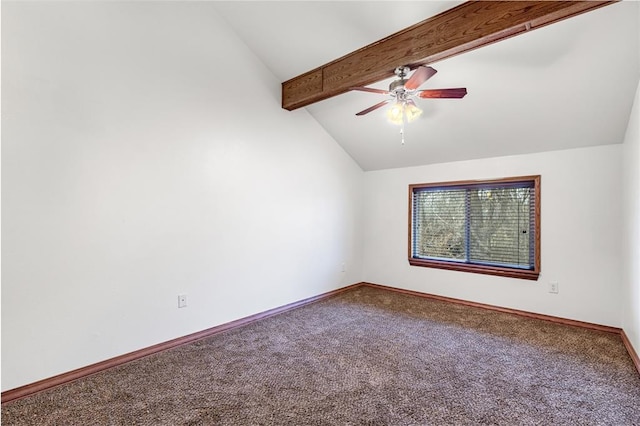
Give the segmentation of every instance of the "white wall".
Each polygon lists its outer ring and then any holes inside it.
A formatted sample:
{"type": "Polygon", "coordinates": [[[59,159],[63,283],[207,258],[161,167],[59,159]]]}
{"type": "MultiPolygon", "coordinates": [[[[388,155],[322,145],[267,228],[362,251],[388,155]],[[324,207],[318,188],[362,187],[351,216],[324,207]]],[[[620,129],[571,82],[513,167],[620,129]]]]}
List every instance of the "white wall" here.
{"type": "Polygon", "coordinates": [[[2,2],[2,391],[362,280],[485,303],[625,328],[635,347],[640,349],[640,243],[638,93],[625,144],[364,173],[304,110],[288,112],[279,108],[280,84],[205,2],[126,3],[108,2],[2,2]],[[407,260],[407,186],[411,183],[499,177],[542,174],[542,273],[538,282],[409,266],[407,260]],[[177,310],[177,294],[188,294],[189,307],[177,310]],[[559,280],[561,290],[556,296],[546,290],[550,280],[559,280]],[[624,155],[624,193],[620,188],[624,155]]]}
{"type": "Polygon", "coordinates": [[[365,173],[364,206],[365,211],[364,248],[365,281],[466,300],[617,327],[621,326],[620,300],[621,294],[621,171],[621,144],[597,147],[406,168],[385,170],[365,173]],[[408,184],[506,177],[541,174],[541,273],[538,281],[534,281],[411,266],[407,262],[408,216],[408,184]],[[559,281],[559,294],[548,293],[548,283],[553,280],[559,281]]]}
{"type": "Polygon", "coordinates": [[[280,82],[265,68],[205,2],[69,2],[2,2],[2,390],[7,390],[80,367],[360,281],[361,261],[362,171],[304,110],[290,112],[280,109],[280,82]],[[188,294],[188,308],[177,309],[177,295],[188,294]]]}
{"type": "Polygon", "coordinates": [[[640,354],[640,83],[636,91],[635,100],[625,138],[623,146],[624,194],[623,206],[624,222],[623,251],[624,266],[623,271],[623,329],[637,352],[640,354]]]}

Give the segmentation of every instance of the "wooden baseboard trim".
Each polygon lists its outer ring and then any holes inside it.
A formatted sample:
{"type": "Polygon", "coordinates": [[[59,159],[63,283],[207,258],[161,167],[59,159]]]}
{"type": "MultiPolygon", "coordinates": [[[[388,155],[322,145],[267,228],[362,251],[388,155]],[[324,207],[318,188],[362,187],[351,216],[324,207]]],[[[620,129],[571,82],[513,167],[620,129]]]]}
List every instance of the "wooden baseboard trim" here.
{"type": "Polygon", "coordinates": [[[611,333],[619,334],[636,368],[640,375],[640,359],[623,330],[618,328],[546,315],[463,300],[366,282],[361,282],[292,303],[191,334],[164,342],[58,375],[0,393],[2,404],[28,396],[129,362],[166,350],[193,342],[222,332],[241,327],[256,321],[289,311],[316,302],[332,297],[340,293],[362,286],[367,286],[430,299],[501,312],[573,326],[611,333]]]}
{"type": "Polygon", "coordinates": [[[410,295],[467,306],[474,307],[511,314],[536,319],[548,321],[560,324],[574,326],[594,330],[617,334],[621,334],[622,329],[614,327],[568,319],[525,311],[474,302],[426,293],[416,291],[397,288],[378,284],[368,283],[362,283],[362,285],[394,291],[410,295]]]}
{"type": "Polygon", "coordinates": [[[640,358],[635,350],[623,329],[621,332],[621,337],[624,344],[630,357],[636,368],[639,374],[640,374],[640,358]]]}
{"type": "Polygon", "coordinates": [[[125,354],[32,383],[2,392],[0,397],[2,404],[40,392],[123,364],[138,359],[163,351],[199,340],[222,332],[241,327],[254,322],[332,297],[343,292],[363,284],[357,283],[348,286],[298,301],[256,314],[171,340],[125,354]]]}

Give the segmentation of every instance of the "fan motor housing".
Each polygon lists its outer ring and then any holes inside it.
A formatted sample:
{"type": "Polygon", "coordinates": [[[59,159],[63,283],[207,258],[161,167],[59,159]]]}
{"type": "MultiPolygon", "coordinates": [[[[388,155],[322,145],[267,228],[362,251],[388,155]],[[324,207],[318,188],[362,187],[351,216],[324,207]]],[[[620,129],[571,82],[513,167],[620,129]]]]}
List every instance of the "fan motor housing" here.
{"type": "Polygon", "coordinates": [[[392,92],[396,92],[400,90],[405,90],[404,86],[407,80],[401,78],[390,83],[389,87],[389,91],[392,92]]]}

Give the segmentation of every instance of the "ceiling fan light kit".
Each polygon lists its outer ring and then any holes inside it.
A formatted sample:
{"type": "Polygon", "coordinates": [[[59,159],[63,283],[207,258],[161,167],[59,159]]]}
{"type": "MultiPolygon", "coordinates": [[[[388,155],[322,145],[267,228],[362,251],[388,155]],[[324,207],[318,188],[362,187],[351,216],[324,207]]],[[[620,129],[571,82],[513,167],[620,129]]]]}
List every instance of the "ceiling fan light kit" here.
{"type": "Polygon", "coordinates": [[[394,72],[398,78],[389,84],[389,90],[384,90],[365,87],[353,87],[349,89],[373,93],[390,95],[391,99],[386,100],[357,113],[356,116],[362,116],[383,106],[394,100],[396,100],[387,112],[387,118],[391,123],[402,126],[401,131],[403,145],[404,143],[404,123],[413,121],[421,115],[422,111],[416,104],[413,98],[417,97],[422,98],[443,98],[458,99],[464,97],[467,93],[466,88],[435,89],[429,90],[417,90],[421,85],[438,72],[433,68],[429,66],[418,66],[410,78],[406,78],[411,69],[406,66],[401,66],[396,68],[394,72]]]}
{"type": "Polygon", "coordinates": [[[387,111],[387,115],[389,122],[398,125],[402,125],[405,121],[409,123],[415,120],[421,115],[423,111],[417,106],[413,100],[408,100],[406,101],[398,101],[394,104],[387,111]]]}

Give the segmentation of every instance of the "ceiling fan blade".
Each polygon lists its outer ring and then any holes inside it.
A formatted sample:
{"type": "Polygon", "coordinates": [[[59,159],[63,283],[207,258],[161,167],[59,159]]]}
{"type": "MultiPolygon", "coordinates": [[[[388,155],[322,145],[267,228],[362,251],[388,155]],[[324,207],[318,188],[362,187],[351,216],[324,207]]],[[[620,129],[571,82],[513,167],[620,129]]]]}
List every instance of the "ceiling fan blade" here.
{"type": "Polygon", "coordinates": [[[467,88],[450,88],[448,89],[438,89],[422,90],[417,92],[417,96],[421,98],[460,98],[464,97],[467,93],[467,88]]]}
{"type": "Polygon", "coordinates": [[[372,88],[364,87],[352,87],[348,89],[351,90],[355,90],[368,92],[380,94],[389,94],[390,92],[386,90],[372,88]]]}
{"type": "Polygon", "coordinates": [[[419,66],[415,71],[412,76],[408,79],[404,86],[408,90],[414,90],[416,89],[430,78],[438,72],[434,68],[427,66],[419,66]]]}
{"type": "Polygon", "coordinates": [[[359,112],[355,115],[360,116],[361,116],[366,114],[387,104],[391,100],[385,100],[364,110],[359,112]]]}

